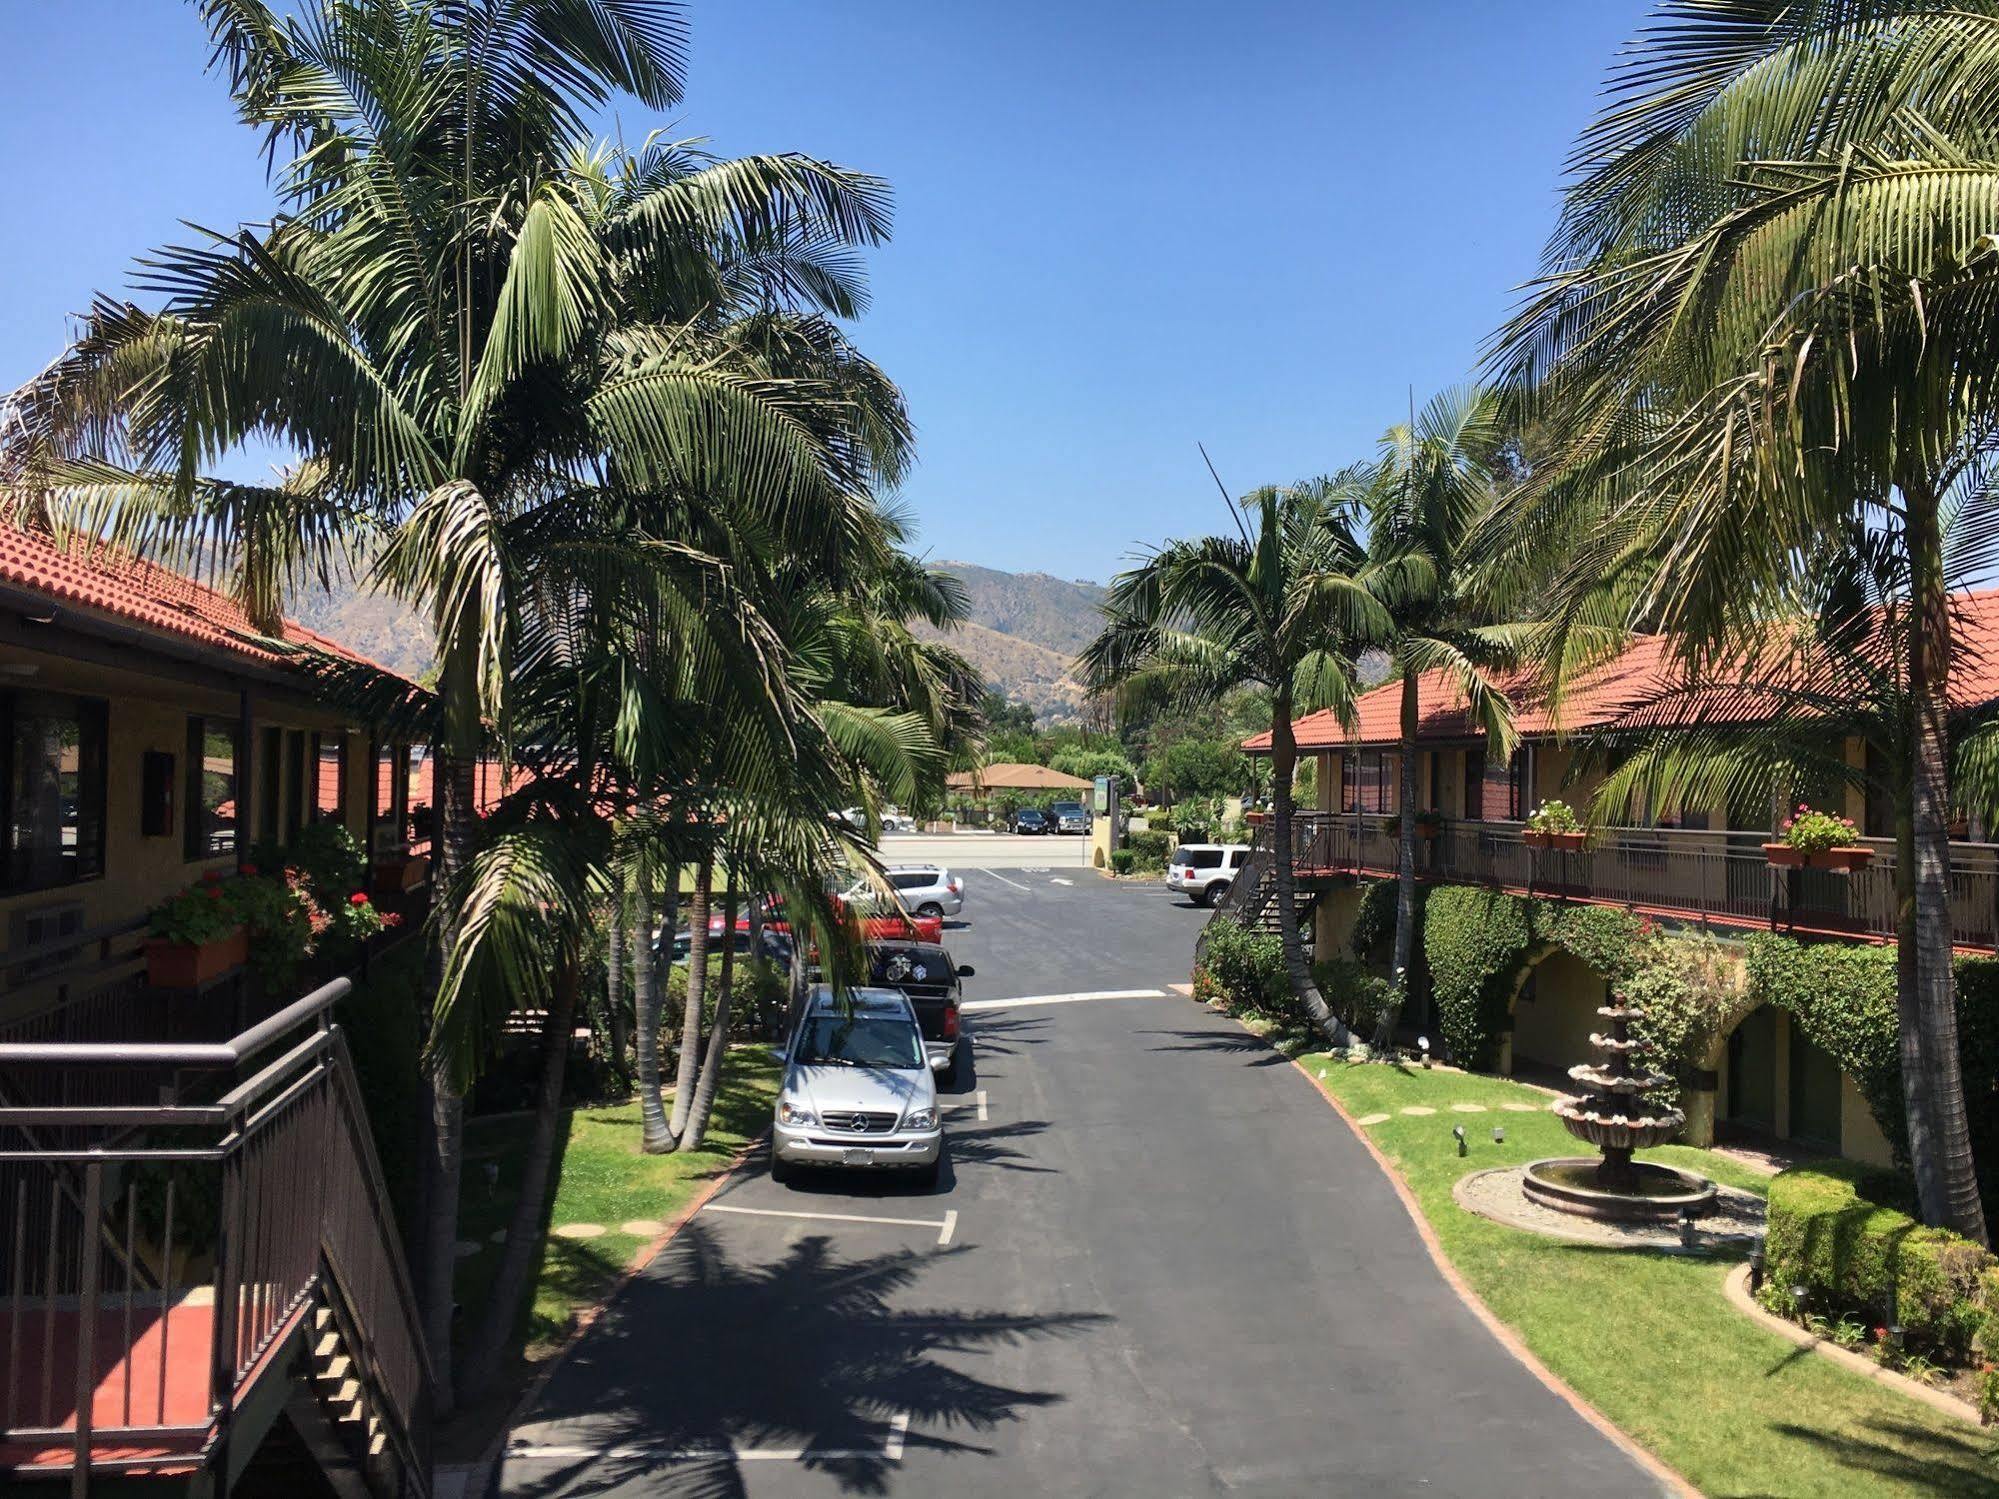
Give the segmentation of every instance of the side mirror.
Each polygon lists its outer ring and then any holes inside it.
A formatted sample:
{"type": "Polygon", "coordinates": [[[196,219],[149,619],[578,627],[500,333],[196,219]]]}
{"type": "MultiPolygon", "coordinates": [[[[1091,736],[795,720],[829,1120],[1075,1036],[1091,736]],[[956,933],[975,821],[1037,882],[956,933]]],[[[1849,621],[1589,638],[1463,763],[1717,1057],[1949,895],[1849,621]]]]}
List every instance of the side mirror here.
{"type": "Polygon", "coordinates": [[[956,971],[958,978],[970,978],[975,976],[975,969],[970,965],[960,964],[956,971]]]}
{"type": "Polygon", "coordinates": [[[769,1049],[769,1054],[772,1060],[782,1063],[788,1059],[788,1048],[781,1046],[774,1046],[769,1049]]]}

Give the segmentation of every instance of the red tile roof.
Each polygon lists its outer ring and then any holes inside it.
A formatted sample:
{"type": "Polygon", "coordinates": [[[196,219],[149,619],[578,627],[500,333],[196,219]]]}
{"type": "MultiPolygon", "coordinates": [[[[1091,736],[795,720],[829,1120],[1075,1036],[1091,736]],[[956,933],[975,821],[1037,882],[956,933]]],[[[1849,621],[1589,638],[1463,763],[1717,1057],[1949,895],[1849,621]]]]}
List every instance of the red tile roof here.
{"type": "MultiPolygon", "coordinates": [[[[1575,679],[1558,712],[1553,712],[1526,672],[1501,681],[1512,700],[1516,727],[1523,737],[1553,737],[1598,727],[1625,715],[1671,684],[1673,667],[1666,636],[1636,636],[1619,656],[1575,679]]],[[[1954,652],[1949,697],[1960,710],[1999,699],[1999,590],[1962,594],[1954,600],[1954,652]]],[[[1297,718],[1293,727],[1301,752],[1399,743],[1401,683],[1397,680],[1377,687],[1358,698],[1355,729],[1350,733],[1330,711],[1297,718]]],[[[1418,686],[1419,740],[1462,740],[1482,737],[1447,672],[1425,672],[1418,686]]],[[[1245,751],[1268,754],[1271,736],[1266,731],[1243,741],[1245,751]]]]}
{"type": "MultiPolygon", "coordinates": [[[[49,598],[52,602],[203,646],[225,650],[264,666],[285,666],[290,658],[272,649],[251,626],[242,608],[226,595],[165,568],[101,544],[93,545],[80,540],[60,543],[42,533],[0,523],[0,582],[49,598]]],[[[328,637],[286,619],[280,638],[288,644],[313,648],[394,675],[398,675],[328,637]]]]}

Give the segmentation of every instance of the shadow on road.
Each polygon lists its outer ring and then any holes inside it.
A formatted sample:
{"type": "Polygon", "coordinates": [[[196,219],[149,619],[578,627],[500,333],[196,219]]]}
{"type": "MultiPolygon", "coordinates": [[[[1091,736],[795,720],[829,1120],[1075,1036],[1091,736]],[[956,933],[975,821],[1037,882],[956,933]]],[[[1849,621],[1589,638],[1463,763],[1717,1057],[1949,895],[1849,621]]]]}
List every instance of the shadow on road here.
{"type": "Polygon", "coordinates": [[[1147,1046],[1148,1050],[1158,1052],[1212,1052],[1246,1056],[1248,1065],[1262,1067],[1288,1065],[1290,1059],[1275,1049],[1263,1038],[1247,1032],[1187,1029],[1183,1030],[1144,1030],[1134,1033],[1139,1035],[1171,1038],[1170,1042],[1147,1046]]]}
{"type": "Polygon", "coordinates": [[[932,1268],[959,1258],[959,1249],[838,1259],[826,1237],[793,1242],[781,1256],[756,1266],[731,1257],[711,1227],[692,1223],[577,1349],[552,1382],[533,1420],[575,1422],[574,1427],[540,1428],[533,1443],[588,1448],[590,1457],[511,1458],[503,1491],[510,1496],[590,1495],[627,1483],[646,1494],[692,1499],[743,1494],[745,1486],[737,1449],[806,1449],[801,1464],[830,1473],[847,1492],[882,1494],[891,1466],[886,1451],[898,1415],[910,1417],[907,1447],[976,1454],[991,1451],[976,1438],[1065,1398],[1054,1391],[1017,1388],[961,1371],[938,1358],[1086,1331],[1112,1319],[1099,1313],[969,1311],[907,1308],[896,1301],[932,1268]],[[662,1463],[662,1453],[716,1454],[662,1463]]]}

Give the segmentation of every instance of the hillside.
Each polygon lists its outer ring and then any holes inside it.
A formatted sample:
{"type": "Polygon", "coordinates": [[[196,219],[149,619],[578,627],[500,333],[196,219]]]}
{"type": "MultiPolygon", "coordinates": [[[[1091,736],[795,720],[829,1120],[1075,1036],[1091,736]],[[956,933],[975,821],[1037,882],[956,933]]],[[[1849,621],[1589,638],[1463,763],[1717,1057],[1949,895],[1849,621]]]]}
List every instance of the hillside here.
{"type": "MultiPolygon", "coordinates": [[[[968,624],[947,638],[994,686],[1012,700],[1029,705],[1044,722],[1062,722],[1080,715],[1085,693],[1069,672],[1074,659],[1099,629],[1098,606],[1106,591],[1096,584],[1064,580],[1040,572],[1010,573],[959,561],[936,564],[964,582],[971,604],[968,624]]],[[[307,596],[292,611],[301,622],[409,677],[420,678],[432,667],[430,629],[421,619],[395,602],[347,588],[307,596]]]]}

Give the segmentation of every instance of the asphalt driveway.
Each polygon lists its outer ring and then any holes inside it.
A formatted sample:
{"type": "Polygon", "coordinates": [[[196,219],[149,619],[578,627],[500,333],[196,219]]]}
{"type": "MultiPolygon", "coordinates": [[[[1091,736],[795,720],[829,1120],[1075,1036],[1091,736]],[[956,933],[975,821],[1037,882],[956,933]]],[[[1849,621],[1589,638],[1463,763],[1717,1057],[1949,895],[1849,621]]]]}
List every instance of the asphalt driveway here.
{"type": "Polygon", "coordinates": [[[1647,1476],[1504,1352],[1437,1275],[1389,1184],[1304,1078],[1234,1026],[1165,989],[1183,979],[1202,913],[1154,888],[1005,869],[967,875],[967,916],[945,939],[978,973],[967,985],[976,1049],[952,1103],[945,1177],[934,1194],[866,1176],[829,1175],[791,1191],[770,1183],[760,1162],[730,1182],[566,1360],[513,1440],[498,1480],[505,1495],[1322,1495],[1605,1496],[1654,1492],[1647,1476]]]}

